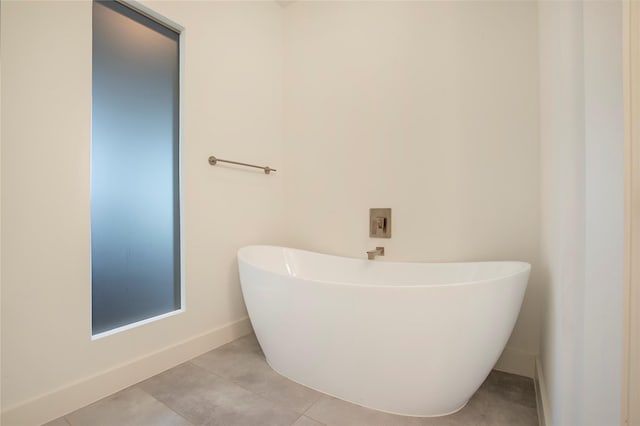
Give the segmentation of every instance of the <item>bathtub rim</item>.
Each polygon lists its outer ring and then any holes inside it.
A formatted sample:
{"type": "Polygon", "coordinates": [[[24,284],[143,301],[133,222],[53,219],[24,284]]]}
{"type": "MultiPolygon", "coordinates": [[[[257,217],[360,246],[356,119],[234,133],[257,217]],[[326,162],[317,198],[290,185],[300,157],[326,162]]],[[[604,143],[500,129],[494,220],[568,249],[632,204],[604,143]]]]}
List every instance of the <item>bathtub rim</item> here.
{"type": "Polygon", "coordinates": [[[351,261],[370,262],[369,260],[328,254],[289,247],[272,245],[258,245],[252,245],[244,246],[237,250],[237,261],[241,260],[245,263],[259,270],[279,276],[289,278],[310,282],[319,283],[335,286],[344,286],[374,288],[431,288],[458,287],[470,285],[475,285],[512,278],[520,274],[525,273],[530,274],[532,264],[522,261],[486,261],[464,262],[428,262],[410,261],[406,262],[396,261],[385,261],[380,263],[391,265],[421,264],[428,265],[448,265],[455,264],[466,265],[496,263],[508,263],[519,264],[523,268],[515,272],[505,275],[478,280],[436,284],[372,284],[309,278],[310,277],[297,276],[265,268],[247,260],[246,256],[241,256],[241,252],[246,249],[255,248],[264,248],[297,251],[307,253],[318,256],[322,256],[348,260],[351,261]]]}

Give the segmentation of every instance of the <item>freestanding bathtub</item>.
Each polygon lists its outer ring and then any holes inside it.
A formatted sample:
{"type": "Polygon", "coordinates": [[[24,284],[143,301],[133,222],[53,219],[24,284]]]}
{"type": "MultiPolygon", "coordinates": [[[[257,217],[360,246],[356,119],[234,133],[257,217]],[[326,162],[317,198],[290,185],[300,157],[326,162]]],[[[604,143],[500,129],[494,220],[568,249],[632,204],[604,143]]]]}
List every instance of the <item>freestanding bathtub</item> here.
{"type": "Polygon", "coordinates": [[[531,265],[521,262],[442,263],[401,263],[345,258],[274,246],[250,246],[239,249],[238,258],[242,290],[253,327],[270,366],[280,374],[296,382],[341,399],[381,411],[410,416],[439,416],[454,413],[463,407],[489,374],[510,336],[521,306],[528,280],[531,265]]]}

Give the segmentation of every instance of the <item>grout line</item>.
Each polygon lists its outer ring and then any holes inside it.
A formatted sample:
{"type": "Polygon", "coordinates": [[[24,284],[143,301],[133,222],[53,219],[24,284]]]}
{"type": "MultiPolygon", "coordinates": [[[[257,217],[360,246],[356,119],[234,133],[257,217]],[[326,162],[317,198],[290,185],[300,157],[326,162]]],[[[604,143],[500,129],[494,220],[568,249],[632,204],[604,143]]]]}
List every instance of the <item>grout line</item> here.
{"type": "Polygon", "coordinates": [[[303,414],[304,416],[309,418],[316,422],[320,423],[321,425],[325,425],[325,426],[327,425],[314,417],[310,415],[303,414]]]}
{"type": "Polygon", "coordinates": [[[182,418],[189,424],[195,426],[192,422],[183,415],[175,410],[171,407],[148,392],[136,384],[137,385],[135,385],[131,387],[136,387],[136,388],[149,396],[167,408],[172,412],[173,412],[177,415],[182,418]]]}
{"type": "Polygon", "coordinates": [[[313,403],[308,406],[303,413],[303,415],[307,415],[305,414],[317,403],[325,396],[330,396],[328,395],[317,391],[315,391],[319,393],[319,395],[317,399],[313,401],[313,403]]]}
{"type": "MultiPolygon", "coordinates": [[[[205,367],[192,363],[190,359],[189,362],[196,367],[219,378],[235,385],[267,401],[278,407],[294,413],[299,414],[298,418],[305,415],[305,414],[315,403],[321,399],[324,394],[290,380],[276,372],[265,362],[269,369],[284,379],[298,385],[303,386],[306,388],[319,393],[318,397],[314,400],[303,411],[299,411],[283,404],[268,397],[268,392],[257,392],[249,388],[229,377],[226,377],[212,371],[205,367]]],[[[260,356],[264,359],[264,354],[260,356]]]]}
{"type": "Polygon", "coordinates": [[[314,422],[322,426],[326,426],[328,425],[314,418],[309,416],[305,416],[305,414],[301,414],[291,425],[291,426],[293,425],[299,420],[304,417],[308,419],[310,419],[314,422]]]}
{"type": "Polygon", "coordinates": [[[224,379],[226,378],[206,368],[192,362],[192,360],[190,360],[185,362],[188,363],[195,367],[215,376],[222,379],[224,379]]]}
{"type": "Polygon", "coordinates": [[[206,368],[192,363],[196,367],[210,374],[211,374],[224,381],[232,384],[272,404],[277,407],[300,415],[296,420],[296,422],[299,417],[304,415],[304,412],[301,413],[293,409],[271,399],[260,393],[254,391],[246,387],[230,378],[225,377],[213,372],[206,368]]]}
{"type": "MultiPolygon", "coordinates": [[[[319,393],[318,397],[314,400],[301,412],[298,411],[279,402],[273,400],[266,395],[266,393],[260,393],[246,387],[232,378],[223,376],[220,374],[210,370],[206,367],[197,364],[192,362],[195,358],[185,361],[202,370],[219,378],[235,385],[261,398],[262,399],[271,403],[278,407],[297,414],[299,416],[293,421],[292,425],[305,415],[308,410],[317,402],[321,399],[324,394],[317,392],[319,393]]],[[[261,357],[270,370],[287,380],[290,381],[290,380],[276,372],[266,363],[265,355],[260,347],[258,352],[249,349],[247,352],[255,353],[261,357]]],[[[230,345],[247,336],[244,336],[218,348],[212,350],[211,352],[214,352],[227,345],[230,345]]],[[[312,390],[312,389],[305,386],[305,388],[312,390]]],[[[323,425],[325,423],[317,422],[323,425]]],[[[238,365],[238,363],[234,363],[234,365],[238,365]]]]}
{"type": "Polygon", "coordinates": [[[244,390],[261,397],[265,399],[275,403],[275,402],[268,399],[256,392],[252,390],[247,388],[239,383],[230,378],[221,375],[212,371],[205,367],[189,362],[194,366],[199,369],[229,383],[233,384],[239,387],[244,390]]]}
{"type": "Polygon", "coordinates": [[[290,425],[291,426],[295,424],[296,422],[297,424],[297,421],[301,419],[304,414],[300,414],[290,425]]]}
{"type": "Polygon", "coordinates": [[[304,414],[300,417],[305,417],[312,420],[313,421],[323,426],[325,426],[329,425],[309,415],[304,414]]]}

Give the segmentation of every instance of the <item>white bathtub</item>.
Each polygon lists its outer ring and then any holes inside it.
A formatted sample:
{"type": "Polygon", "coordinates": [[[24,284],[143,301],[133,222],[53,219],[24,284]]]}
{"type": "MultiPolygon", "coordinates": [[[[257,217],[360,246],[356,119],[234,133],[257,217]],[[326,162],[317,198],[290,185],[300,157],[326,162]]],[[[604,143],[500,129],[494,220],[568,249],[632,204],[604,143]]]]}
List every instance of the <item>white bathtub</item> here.
{"type": "Polygon", "coordinates": [[[239,250],[238,257],[242,290],[252,324],[267,361],[274,370],[294,381],[338,398],[381,411],[410,416],[440,416],[455,412],[463,407],[489,374],[508,340],[518,315],[528,280],[530,264],[521,262],[442,263],[400,263],[343,258],[287,248],[267,246],[249,246],[239,250]]]}

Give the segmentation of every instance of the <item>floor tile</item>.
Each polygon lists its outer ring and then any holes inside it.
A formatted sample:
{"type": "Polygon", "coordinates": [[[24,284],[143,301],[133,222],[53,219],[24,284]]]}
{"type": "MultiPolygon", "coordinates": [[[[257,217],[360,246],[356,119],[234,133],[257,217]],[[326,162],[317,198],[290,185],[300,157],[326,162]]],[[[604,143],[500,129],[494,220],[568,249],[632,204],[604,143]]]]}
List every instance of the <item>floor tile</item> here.
{"type": "Polygon", "coordinates": [[[274,402],[282,405],[299,413],[303,413],[315,402],[322,397],[321,393],[296,383],[270,370],[264,371],[247,372],[247,374],[235,378],[234,381],[240,385],[274,402]]]}
{"type": "Polygon", "coordinates": [[[458,412],[448,416],[429,418],[398,416],[369,409],[325,395],[289,380],[272,370],[268,365],[254,335],[249,335],[216,349],[132,387],[51,422],[44,426],[104,426],[111,425],[126,426],[169,425],[280,426],[532,426],[538,426],[534,388],[532,379],[501,372],[493,371],[466,406],[458,412]]]}
{"type": "Polygon", "coordinates": [[[231,381],[241,386],[289,409],[302,413],[321,397],[321,393],[296,383],[280,375],[270,368],[261,352],[256,351],[251,349],[251,342],[245,339],[238,345],[232,346],[228,345],[207,353],[192,360],[192,363],[231,381]]]}
{"type": "Polygon", "coordinates": [[[60,418],[54,420],[43,425],[44,426],[70,426],[70,425],[64,417],[60,417],[60,418]]]}
{"type": "Polygon", "coordinates": [[[480,402],[482,408],[479,412],[480,416],[474,417],[482,420],[480,424],[484,426],[538,426],[537,411],[535,407],[531,407],[524,404],[511,401],[509,398],[505,398],[503,394],[495,392],[495,390],[484,387],[477,392],[473,401],[469,401],[475,403],[480,402]]]}
{"type": "Polygon", "coordinates": [[[264,366],[264,357],[255,340],[251,340],[246,337],[233,342],[206,353],[191,360],[193,364],[200,366],[222,377],[228,378],[232,378],[245,372],[247,368],[260,368],[264,366]]]}
{"type": "Polygon", "coordinates": [[[393,415],[359,406],[339,399],[325,396],[318,400],[304,415],[330,426],[420,426],[423,421],[419,418],[393,415]]]}
{"type": "MultiPolygon", "coordinates": [[[[451,415],[434,418],[424,418],[422,425],[428,426],[538,426],[536,409],[513,401],[503,393],[497,391],[494,387],[496,378],[493,371],[480,388],[472,397],[466,406],[458,412],[451,415]]],[[[526,380],[522,383],[526,385],[526,380]]]]}
{"type": "Polygon", "coordinates": [[[463,409],[451,415],[438,417],[422,418],[415,417],[397,416],[372,410],[334,398],[324,397],[310,408],[304,415],[330,426],[372,425],[393,426],[397,425],[420,426],[538,426],[537,413],[535,407],[535,394],[531,395],[527,386],[534,384],[526,378],[516,377],[505,377],[504,373],[492,372],[490,376],[463,409]],[[506,387],[503,391],[500,385],[506,381],[506,387]],[[531,408],[531,397],[534,401],[531,408]]]}
{"type": "Polygon", "coordinates": [[[258,353],[262,355],[263,353],[255,334],[251,333],[251,334],[235,340],[229,343],[228,345],[238,350],[245,350],[258,353]]]}
{"type": "Polygon", "coordinates": [[[486,413],[491,408],[486,394],[482,393],[476,392],[469,401],[466,406],[456,413],[446,416],[428,418],[424,418],[422,424],[425,426],[488,426],[486,413]]]}
{"type": "Polygon", "coordinates": [[[167,426],[191,426],[188,421],[148,394],[137,387],[131,387],[65,416],[72,426],[138,426],[142,425],[167,426]]]}
{"type": "Polygon", "coordinates": [[[305,416],[301,416],[292,426],[325,426],[324,424],[305,416]]]}
{"type": "Polygon", "coordinates": [[[498,394],[503,399],[507,401],[523,405],[532,408],[536,408],[536,400],[533,379],[508,373],[493,370],[481,388],[485,390],[498,394]]]}
{"type": "Polygon", "coordinates": [[[253,426],[257,425],[266,426],[289,426],[299,417],[298,413],[280,406],[229,381],[190,363],[186,363],[142,382],[139,386],[196,425],[253,426]]]}

